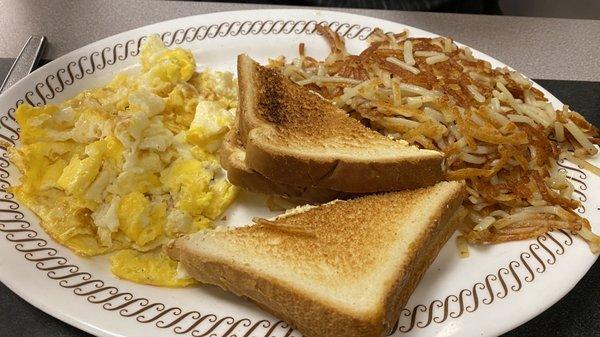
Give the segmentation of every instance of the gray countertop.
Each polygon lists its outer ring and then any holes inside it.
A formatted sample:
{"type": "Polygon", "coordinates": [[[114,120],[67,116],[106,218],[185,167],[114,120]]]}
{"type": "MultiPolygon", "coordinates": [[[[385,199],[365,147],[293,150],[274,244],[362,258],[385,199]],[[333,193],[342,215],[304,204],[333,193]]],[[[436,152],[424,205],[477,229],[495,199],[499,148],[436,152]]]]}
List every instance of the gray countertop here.
{"type": "MultiPolygon", "coordinates": [[[[566,80],[600,81],[600,20],[583,20],[431,13],[376,10],[342,9],[335,10],[356,13],[399,22],[451,37],[476,49],[495,57],[532,78],[566,80]]],[[[133,28],[180,17],[213,12],[249,9],[283,7],[251,4],[238,4],[198,2],[130,0],[126,1],[116,0],[93,1],[89,0],[70,1],[48,0],[0,0],[0,57],[15,57],[27,36],[34,34],[42,34],[48,36],[49,46],[43,58],[52,59],[92,42],[133,28]]]]}

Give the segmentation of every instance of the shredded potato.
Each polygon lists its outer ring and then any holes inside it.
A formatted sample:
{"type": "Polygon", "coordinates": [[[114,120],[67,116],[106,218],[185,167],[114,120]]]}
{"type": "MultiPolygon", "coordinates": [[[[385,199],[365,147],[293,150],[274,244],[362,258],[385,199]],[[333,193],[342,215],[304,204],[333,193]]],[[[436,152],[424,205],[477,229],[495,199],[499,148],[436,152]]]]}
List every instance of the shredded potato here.
{"type": "Polygon", "coordinates": [[[296,82],[330,100],[384,135],[421,147],[444,152],[446,177],[452,180],[466,180],[469,194],[462,207],[461,236],[456,240],[462,256],[468,256],[467,244],[483,244],[528,239],[556,229],[578,232],[596,253],[600,246],[600,237],[592,233],[588,222],[573,211],[581,204],[572,198],[574,187],[556,163],[557,159],[566,159],[599,175],[600,169],[584,159],[598,153],[598,129],[566,106],[556,111],[543,93],[532,86],[532,82],[519,73],[503,68],[492,68],[489,62],[475,58],[468,48],[460,48],[449,38],[409,38],[407,30],[396,35],[375,30],[368,39],[370,46],[358,55],[348,54],[342,38],[325,26],[317,26],[317,30],[329,43],[332,52],[325,60],[319,61],[306,55],[307,46],[301,44],[299,57],[290,62],[280,59],[271,63],[296,82]]]}

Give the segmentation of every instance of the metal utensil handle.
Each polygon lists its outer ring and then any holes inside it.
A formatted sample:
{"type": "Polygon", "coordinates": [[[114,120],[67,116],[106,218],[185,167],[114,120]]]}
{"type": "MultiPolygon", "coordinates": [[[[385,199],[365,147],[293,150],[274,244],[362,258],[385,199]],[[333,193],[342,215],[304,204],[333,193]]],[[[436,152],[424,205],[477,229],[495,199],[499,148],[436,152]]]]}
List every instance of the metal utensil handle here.
{"type": "Polygon", "coordinates": [[[45,36],[31,35],[23,47],[9,71],[0,88],[0,93],[1,93],[29,74],[40,60],[45,44],[46,40],[45,36]]]}

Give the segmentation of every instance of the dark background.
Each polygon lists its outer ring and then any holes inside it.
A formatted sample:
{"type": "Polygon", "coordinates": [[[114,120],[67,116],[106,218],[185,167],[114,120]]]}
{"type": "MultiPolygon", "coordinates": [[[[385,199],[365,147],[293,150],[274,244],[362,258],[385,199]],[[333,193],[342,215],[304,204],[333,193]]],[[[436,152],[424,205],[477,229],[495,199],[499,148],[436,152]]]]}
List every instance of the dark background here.
{"type": "Polygon", "coordinates": [[[477,0],[252,0],[248,1],[236,0],[208,0],[214,2],[238,2],[262,4],[294,5],[305,6],[337,7],[375,9],[382,9],[412,11],[425,11],[455,13],[488,14],[499,15],[526,16],[583,19],[600,19],[600,0],[477,0]]]}

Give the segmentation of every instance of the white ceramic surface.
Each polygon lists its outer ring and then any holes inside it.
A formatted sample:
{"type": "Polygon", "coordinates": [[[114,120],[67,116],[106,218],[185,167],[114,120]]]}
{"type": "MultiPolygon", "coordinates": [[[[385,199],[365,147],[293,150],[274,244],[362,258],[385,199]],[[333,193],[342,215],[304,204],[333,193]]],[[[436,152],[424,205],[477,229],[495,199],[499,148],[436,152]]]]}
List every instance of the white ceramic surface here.
{"type": "MultiPolygon", "coordinates": [[[[117,279],[110,273],[106,256],[89,259],[79,257],[50,239],[38,225],[38,219],[4,189],[17,183],[19,174],[8,161],[4,149],[0,151],[0,280],[27,301],[61,320],[94,334],[104,336],[232,336],[297,337],[301,334],[255,306],[213,287],[208,286],[185,289],[171,289],[140,285],[117,279]]],[[[295,56],[299,42],[306,42],[308,53],[318,58],[325,57],[328,49],[322,38],[312,33],[316,22],[325,22],[345,36],[349,51],[358,52],[366,46],[365,39],[375,26],[387,31],[399,31],[409,27],[412,36],[433,37],[431,33],[397,23],[366,17],[335,12],[293,9],[229,12],[183,18],[140,28],[102,40],[68,54],[42,67],[21,81],[0,97],[0,138],[18,144],[18,129],[13,117],[15,105],[25,101],[35,104],[61,101],[84,89],[103,84],[118,71],[134,64],[140,40],[144,35],[160,33],[167,44],[193,49],[199,67],[235,71],[235,55],[244,52],[262,62],[278,55],[295,56]]],[[[596,258],[583,241],[564,232],[554,232],[533,240],[472,249],[470,259],[460,259],[457,255],[453,239],[444,247],[407,304],[395,329],[394,336],[492,336],[507,331],[534,317],[564,296],[588,270],[596,258]]],[[[590,220],[595,230],[600,230],[600,195],[593,188],[600,179],[566,161],[562,164],[576,185],[576,196],[584,205],[579,211],[590,220]]],[[[254,216],[268,216],[263,200],[247,192],[228,211],[229,225],[247,223],[254,216]]],[[[477,57],[490,61],[493,66],[504,66],[499,61],[475,51],[477,57]]],[[[562,105],[557,99],[542,89],[556,107],[562,105]]]]}

